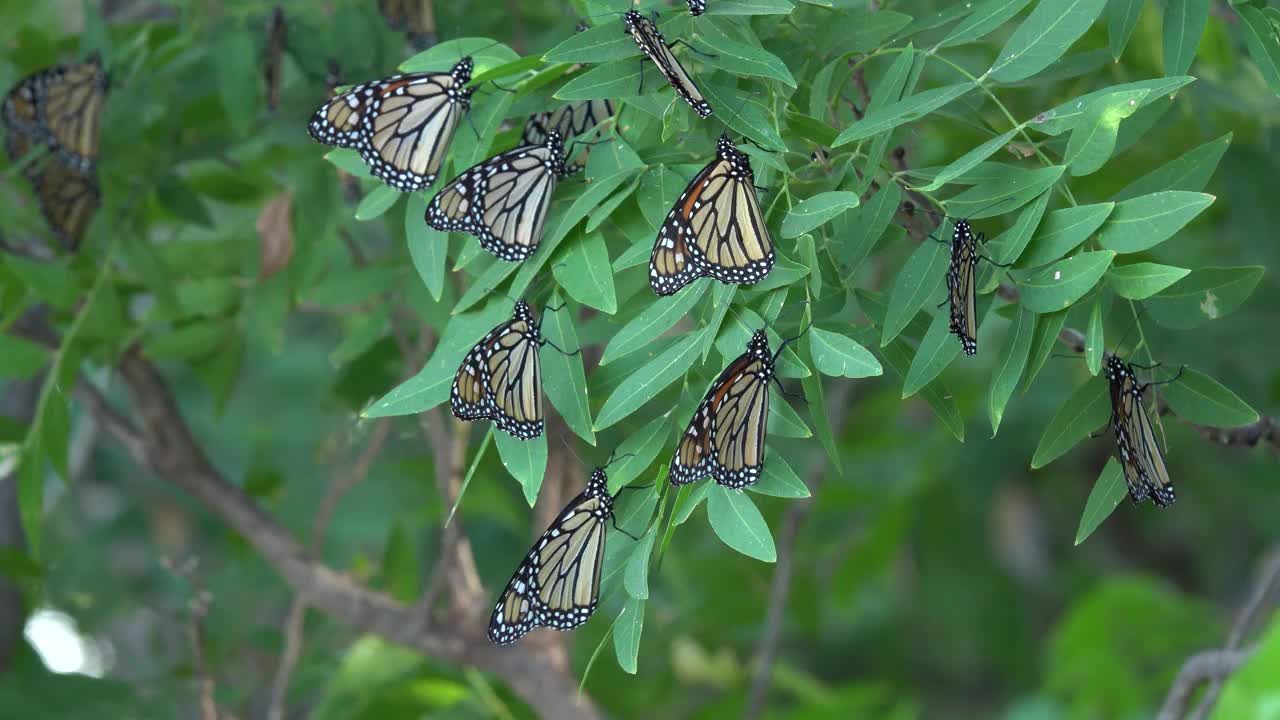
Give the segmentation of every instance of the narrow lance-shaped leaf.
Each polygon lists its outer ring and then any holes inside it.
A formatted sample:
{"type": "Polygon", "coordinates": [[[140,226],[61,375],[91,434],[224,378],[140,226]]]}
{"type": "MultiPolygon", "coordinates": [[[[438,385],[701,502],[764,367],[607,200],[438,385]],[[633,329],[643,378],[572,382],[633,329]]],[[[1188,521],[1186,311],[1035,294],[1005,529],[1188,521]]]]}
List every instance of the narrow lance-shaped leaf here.
{"type": "Polygon", "coordinates": [[[1175,329],[1190,329],[1232,313],[1251,295],[1264,274],[1264,268],[1256,266],[1230,268],[1218,267],[1201,268],[1157,294],[1146,299],[1144,304],[1152,317],[1162,326],[1175,329]]]}
{"type": "Polygon", "coordinates": [[[745,555],[766,562],[775,562],[776,550],[773,539],[766,522],[748,495],[716,485],[711,491],[708,502],[708,516],[713,530],[726,545],[745,555]]]}
{"type": "Polygon", "coordinates": [[[1006,349],[998,357],[998,366],[992,378],[988,404],[993,438],[997,433],[1008,402],[1020,379],[1027,362],[1037,322],[1037,316],[1026,309],[1021,309],[1015,316],[1013,323],[1008,332],[1006,349]]]}
{"type": "Polygon", "coordinates": [[[1114,266],[1107,273],[1108,282],[1118,295],[1124,298],[1136,300],[1147,298],[1163,290],[1189,274],[1188,269],[1152,263],[1135,263],[1130,265],[1114,266]]]}
{"type": "Polygon", "coordinates": [[[1054,264],[1019,283],[1021,305],[1037,313],[1049,313],[1069,307],[1095,286],[1104,274],[1116,255],[1110,251],[1095,251],[1082,253],[1054,264]]]}
{"type": "Polygon", "coordinates": [[[1108,421],[1111,412],[1107,381],[1098,375],[1078,387],[1062,406],[1048,424],[1033,455],[1030,468],[1039,469],[1065,453],[1108,421]]]}
{"type": "Polygon", "coordinates": [[[1012,82],[1028,78],[1038,73],[1064,55],[1070,46],[1087,31],[1106,6],[1108,0],[1059,0],[1039,3],[1008,40],[988,74],[999,82],[1012,82]]]}
{"type": "Polygon", "coordinates": [[[847,210],[858,206],[860,200],[854,192],[825,192],[806,199],[794,206],[788,213],[782,224],[781,234],[783,238],[795,238],[828,222],[847,210]]]}
{"type": "Polygon", "coordinates": [[[1128,493],[1127,485],[1123,476],[1123,470],[1115,458],[1111,456],[1095,483],[1082,513],[1074,543],[1077,546],[1084,542],[1116,508],[1128,493]]]}
{"type": "Polygon", "coordinates": [[[881,338],[882,347],[892,341],[907,325],[925,303],[938,294],[938,289],[943,285],[950,257],[949,249],[945,243],[926,240],[918,246],[900,270],[891,291],[881,338]]]}
{"type": "Polygon", "coordinates": [[[1194,59],[1207,23],[1210,3],[1203,0],[1169,0],[1164,11],[1163,20],[1163,42],[1164,68],[1166,76],[1176,76],[1186,73],[1194,59]]]}
{"type": "Polygon", "coordinates": [[[505,432],[497,431],[495,435],[495,441],[503,465],[522,487],[526,499],[531,508],[535,502],[545,474],[547,458],[547,445],[545,433],[531,440],[516,439],[505,432]]]}
{"type": "Polygon", "coordinates": [[[1176,382],[1161,386],[1161,390],[1170,407],[1180,418],[1202,425],[1227,428],[1251,424],[1259,419],[1258,413],[1231,391],[1207,375],[1190,368],[1185,368],[1176,382]]]}
{"type": "Polygon", "coordinates": [[[1214,196],[1202,193],[1181,191],[1164,191],[1127,200],[1118,204],[1099,234],[1099,241],[1103,247],[1119,253],[1134,253],[1149,249],[1165,241],[1198,215],[1215,200],[1214,196]]]}

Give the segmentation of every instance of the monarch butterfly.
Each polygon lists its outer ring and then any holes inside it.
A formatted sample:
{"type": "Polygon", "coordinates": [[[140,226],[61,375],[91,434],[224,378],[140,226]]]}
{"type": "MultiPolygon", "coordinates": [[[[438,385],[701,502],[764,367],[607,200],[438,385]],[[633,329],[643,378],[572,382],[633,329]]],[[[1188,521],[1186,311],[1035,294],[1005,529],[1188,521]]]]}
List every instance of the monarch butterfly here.
{"type": "Polygon", "coordinates": [[[101,113],[105,102],[107,82],[98,54],[93,54],[86,62],[70,65],[60,65],[44,69],[21,80],[5,98],[3,116],[10,129],[26,132],[35,143],[46,143],[72,167],[85,171],[92,168],[98,156],[101,113]]]}
{"type": "Polygon", "coordinates": [[[51,157],[42,167],[28,176],[33,185],[42,213],[57,237],[67,250],[73,251],[78,248],[93,216],[100,205],[100,191],[94,171],[67,164],[61,157],[51,157]]]}
{"type": "Polygon", "coordinates": [[[688,0],[689,11],[692,16],[699,16],[706,12],[706,0],[688,0]]]}
{"type": "Polygon", "coordinates": [[[480,340],[464,358],[455,376],[451,392],[451,410],[458,419],[468,421],[491,418],[499,429],[517,438],[526,440],[535,438],[542,434],[544,427],[539,350],[542,345],[549,344],[565,352],[540,336],[540,324],[534,319],[530,306],[522,299],[515,303],[512,319],[495,327],[480,340]]]}
{"type": "Polygon", "coordinates": [[[771,354],[765,330],[757,330],[749,340],[744,353],[731,362],[712,384],[697,408],[678,444],[670,465],[669,478],[673,485],[690,484],[709,474],[720,484],[733,490],[757,483],[764,461],[769,403],[769,382],[775,379],[775,363],[782,350],[796,338],[785,340],[776,353],[771,354]]]}
{"type": "Polygon", "coordinates": [[[438,174],[462,114],[470,109],[471,89],[466,87],[475,65],[470,57],[463,57],[450,71],[402,74],[360,84],[326,102],[314,114],[308,128],[312,138],[324,144],[358,150],[374,175],[396,189],[406,192],[418,191],[432,184],[438,174]]]}
{"type": "MultiPolygon", "coordinates": [[[[558,132],[565,142],[574,137],[585,133],[606,119],[614,115],[616,108],[612,101],[596,99],[563,105],[553,110],[534,114],[530,116],[523,129],[522,138],[523,145],[542,145],[551,131],[558,132]]],[[[571,162],[565,157],[567,172],[571,174],[579,171],[585,167],[585,158],[580,162],[571,162]]]]}
{"type": "Polygon", "coordinates": [[[707,165],[687,186],[661,226],[651,255],[650,268],[650,284],[658,295],[671,295],[698,277],[709,276],[723,283],[753,284],[767,276],[775,262],[774,246],[755,195],[754,176],[748,156],[738,150],[726,134],[722,134],[718,143],[716,160],[707,165]]]}
{"type": "Polygon", "coordinates": [[[712,108],[670,49],[677,43],[668,44],[653,22],[634,10],[629,10],[624,13],[623,19],[625,28],[643,52],[654,62],[676,91],[696,112],[700,117],[705,118],[712,114],[712,108]]]}
{"type": "Polygon", "coordinates": [[[378,0],[379,9],[390,28],[406,32],[412,46],[417,50],[423,50],[435,44],[436,32],[433,14],[427,8],[428,0],[378,0]]]}
{"type": "Polygon", "coordinates": [[[430,203],[425,214],[425,221],[435,229],[448,232],[461,231],[474,235],[484,248],[502,260],[516,262],[525,259],[537,249],[556,182],[568,174],[564,162],[561,135],[552,130],[543,144],[523,146],[495,156],[466,170],[443,188],[430,203]]]}
{"type": "Polygon", "coordinates": [[[492,642],[503,645],[515,642],[535,627],[548,627],[560,630],[571,630],[585,623],[597,607],[606,536],[606,524],[613,519],[613,497],[608,493],[606,473],[603,468],[595,468],[583,492],[571,500],[532,547],[517,568],[497,602],[488,630],[488,637],[492,642]]]}
{"type": "Polygon", "coordinates": [[[1110,421],[1115,437],[1123,471],[1129,490],[1131,501],[1136,505],[1149,496],[1158,507],[1168,507],[1176,500],[1175,492],[1143,403],[1143,393],[1152,383],[1140,384],[1135,373],[1135,366],[1125,362],[1115,355],[1111,354],[1106,357],[1105,372],[1109,382],[1112,411],[1110,421]]]}
{"type": "MultiPolygon", "coordinates": [[[[976,287],[975,271],[980,258],[1000,267],[1009,267],[1009,264],[998,263],[982,255],[978,247],[985,242],[985,232],[974,235],[968,219],[955,219],[950,244],[950,262],[946,277],[948,294],[944,303],[949,305],[949,331],[960,339],[965,355],[973,356],[977,353],[976,328],[977,319],[976,306],[976,287]]],[[[996,203],[1004,202],[1007,198],[996,203]]]]}

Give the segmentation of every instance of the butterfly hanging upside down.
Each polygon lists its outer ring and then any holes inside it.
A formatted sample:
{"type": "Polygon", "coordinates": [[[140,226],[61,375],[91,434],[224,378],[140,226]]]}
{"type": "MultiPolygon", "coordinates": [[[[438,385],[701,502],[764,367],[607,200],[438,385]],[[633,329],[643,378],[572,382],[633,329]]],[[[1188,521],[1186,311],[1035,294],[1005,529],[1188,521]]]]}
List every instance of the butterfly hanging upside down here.
{"type": "Polygon", "coordinates": [[[1158,507],[1169,507],[1177,498],[1143,401],[1144,391],[1154,383],[1140,384],[1135,373],[1135,366],[1112,354],[1107,356],[1104,371],[1109,382],[1112,409],[1110,421],[1131,501],[1136,505],[1149,497],[1158,507]]]}
{"type": "Polygon", "coordinates": [[[573,629],[585,623],[597,608],[608,523],[616,522],[613,509],[615,497],[609,494],[606,474],[603,468],[595,468],[584,491],[567,504],[522,560],[497,601],[488,630],[488,637],[492,642],[503,645],[514,643],[535,627],[547,627],[564,631],[573,629]]]}
{"type": "MultiPolygon", "coordinates": [[[[654,22],[634,10],[629,10],[624,13],[623,19],[626,30],[632,37],[644,54],[652,60],[676,91],[695,111],[700,117],[705,118],[712,114],[712,108],[674,54],[671,49],[678,41],[668,44],[654,22]]],[[[643,59],[641,74],[643,80],[643,59]]]]}
{"type": "Polygon", "coordinates": [[[754,284],[768,275],[775,262],[774,246],[759,205],[749,157],[737,149],[727,134],[722,134],[717,145],[717,156],[685,188],[659,230],[651,256],[649,276],[651,287],[660,296],[671,295],[699,277],[711,277],[723,283],[754,284]]]}
{"type": "Polygon", "coordinates": [[[800,337],[784,340],[777,351],[771,354],[767,335],[763,329],[753,333],[744,353],[731,362],[712,384],[697,408],[678,444],[670,465],[669,478],[673,485],[690,484],[710,474],[718,484],[733,489],[739,489],[758,482],[763,468],[769,411],[769,383],[776,380],[776,360],[788,344],[800,337]]]}

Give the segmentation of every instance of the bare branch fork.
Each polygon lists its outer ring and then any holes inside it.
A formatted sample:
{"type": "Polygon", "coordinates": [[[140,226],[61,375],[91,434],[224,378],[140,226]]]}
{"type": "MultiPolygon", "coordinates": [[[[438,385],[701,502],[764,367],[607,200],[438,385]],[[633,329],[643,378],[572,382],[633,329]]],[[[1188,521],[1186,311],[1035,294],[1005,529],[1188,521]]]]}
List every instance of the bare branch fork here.
{"type": "MultiPolygon", "coordinates": [[[[104,398],[90,390],[82,395],[107,432],[140,464],[191,495],[249,541],[303,601],[357,631],[371,633],[449,663],[475,667],[498,676],[544,717],[596,719],[600,714],[590,699],[579,692],[575,678],[552,663],[538,662],[542,647],[535,643],[498,649],[486,639],[483,621],[488,615],[474,610],[489,607],[482,588],[453,588],[455,617],[465,621],[426,626],[418,609],[401,604],[383,593],[367,588],[318,561],[303,545],[240,488],[230,483],[208,460],[201,446],[195,441],[160,372],[136,351],[129,351],[122,359],[118,371],[132,398],[137,424],[118,412],[111,412],[104,398]]],[[[466,539],[453,543],[453,557],[440,560],[442,564],[475,568],[466,539]]]]}

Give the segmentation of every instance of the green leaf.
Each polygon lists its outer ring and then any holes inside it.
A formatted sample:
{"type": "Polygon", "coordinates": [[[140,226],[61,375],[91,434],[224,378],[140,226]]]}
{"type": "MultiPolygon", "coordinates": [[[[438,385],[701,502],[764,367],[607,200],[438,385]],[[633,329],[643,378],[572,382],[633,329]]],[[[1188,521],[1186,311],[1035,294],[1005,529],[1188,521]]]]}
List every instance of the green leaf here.
{"type": "Polygon", "coordinates": [[[1195,81],[1195,77],[1181,76],[1170,78],[1160,78],[1106,87],[1066,101],[1047,111],[1040,113],[1030,122],[1029,126],[1049,135],[1056,135],[1074,128],[1093,100],[1113,93],[1145,90],[1149,92],[1138,102],[1138,109],[1170,96],[1183,86],[1195,81]]]}
{"type": "Polygon", "coordinates": [[[1064,310],[1038,316],[1035,338],[1028,365],[1028,371],[1025,375],[1022,387],[1023,393],[1028,389],[1058,344],[1058,339],[1065,322],[1069,310],[1064,310]]]}
{"type": "Polygon", "coordinates": [[[534,505],[546,471],[547,455],[547,443],[545,433],[530,440],[521,440],[501,431],[495,431],[495,442],[503,465],[522,487],[526,499],[531,508],[534,505]]]}
{"type": "Polygon", "coordinates": [[[1058,259],[1079,246],[1102,225],[1114,210],[1115,203],[1100,203],[1056,210],[1048,213],[1031,243],[1018,260],[1019,267],[1026,268],[1038,267],[1058,259]]]}
{"type": "Polygon", "coordinates": [[[1042,468],[1065,453],[1109,420],[1111,411],[1107,380],[1097,375],[1076,388],[1071,396],[1059,409],[1046,428],[1035,451],[1030,466],[1032,470],[1042,468]]]}
{"type": "MultiPolygon", "coordinates": [[[[749,308],[740,308],[735,311],[728,324],[723,326],[715,340],[715,346],[727,362],[741,355],[754,331],[768,326],[761,317],[749,308]]],[[[779,355],[776,370],[780,377],[796,378],[809,376],[812,372],[800,359],[792,347],[788,346],[779,355]]],[[[781,341],[770,329],[770,343],[772,347],[778,347],[781,341]]]]}
{"type": "MultiPolygon", "coordinates": [[[[1048,204],[1050,192],[1046,191],[1039,196],[1024,208],[1010,228],[989,242],[985,249],[985,255],[1001,265],[1008,265],[1018,261],[1039,226],[1048,204]]],[[[983,263],[979,269],[978,292],[985,294],[995,289],[1006,275],[1006,269],[990,263],[983,263]]]]}
{"type": "MultiPolygon", "coordinates": [[[[77,287],[75,274],[70,271],[65,261],[58,260],[47,262],[41,262],[9,253],[0,253],[0,261],[7,265],[11,272],[18,277],[42,299],[47,301],[58,309],[69,310],[79,301],[80,291],[77,287]]],[[[157,287],[149,284],[153,288],[157,287]]]]}
{"type": "Polygon", "coordinates": [[[823,374],[835,377],[860,378],[883,375],[883,369],[878,360],[864,347],[846,335],[814,327],[809,330],[809,347],[816,369],[823,374]]]}
{"type": "Polygon", "coordinates": [[[323,158],[343,171],[358,178],[372,179],[373,177],[359,153],[355,150],[343,148],[332,149],[323,158]]]}
{"type": "Polygon", "coordinates": [[[1127,494],[1127,486],[1120,463],[1112,456],[1108,460],[1091,491],[1081,516],[1074,543],[1077,547],[1086,540],[1116,508],[1127,494]]]}
{"type": "Polygon", "coordinates": [[[1086,32],[1106,6],[1106,0],[1053,0],[1049,2],[1040,2],[1008,40],[987,75],[1000,82],[1013,82],[1031,77],[1047,67],[1064,55],[1070,46],[1086,32]]]}
{"type": "Polygon", "coordinates": [[[689,486],[681,487],[680,492],[684,498],[683,502],[678,500],[672,516],[672,525],[680,525],[687,521],[700,504],[705,501],[711,490],[716,484],[712,482],[703,482],[694,486],[685,497],[684,493],[689,490],[689,486]]]}
{"type": "Polygon", "coordinates": [[[1030,0],[988,0],[981,3],[940,42],[938,47],[949,47],[977,41],[1002,26],[1016,15],[1028,4],[1030,0]]]}
{"type": "Polygon", "coordinates": [[[1118,295],[1126,299],[1139,300],[1147,298],[1163,290],[1189,274],[1190,270],[1183,268],[1152,263],[1136,263],[1130,265],[1114,266],[1107,272],[1107,280],[1118,295]]]}
{"type": "Polygon", "coordinates": [[[1200,191],[1205,187],[1230,144],[1233,137],[1232,132],[1184,153],[1180,153],[1174,159],[1136,180],[1115,195],[1117,202],[1166,190],[1200,191]]]}
{"type": "Polygon", "coordinates": [[[787,148],[776,127],[772,112],[755,94],[732,87],[708,83],[704,88],[704,94],[715,110],[716,116],[732,130],[755,141],[768,150],[784,152],[787,148]]]}
{"type": "Polygon", "coordinates": [[[616,622],[614,634],[615,655],[620,668],[625,672],[632,675],[636,674],[638,667],[638,656],[640,641],[643,629],[645,606],[645,601],[637,598],[628,598],[616,622]]]}
{"type": "Polygon", "coordinates": [[[852,192],[834,191],[821,193],[803,200],[791,208],[783,222],[781,232],[783,238],[795,238],[825,224],[849,209],[857,207],[859,203],[858,195],[852,192]]]}
{"type": "Polygon", "coordinates": [[[659,416],[638,430],[630,433],[616,448],[614,461],[609,467],[607,473],[611,492],[617,492],[618,488],[628,485],[649,467],[663,448],[670,429],[669,417],[659,416]]]}
{"type": "Polygon", "coordinates": [[[1109,4],[1108,23],[1108,30],[1109,44],[1113,59],[1118,61],[1122,54],[1138,22],[1145,0],[1112,0],[1109,4]]]}
{"type": "Polygon", "coordinates": [[[406,238],[411,259],[418,274],[434,300],[439,301],[442,296],[448,248],[448,234],[436,230],[425,223],[424,219],[427,203],[422,193],[412,193],[406,204],[405,224],[406,238]]]}
{"type": "Polygon", "coordinates": [[[1163,18],[1163,43],[1164,75],[1169,76],[1184,75],[1190,67],[1194,59],[1207,24],[1210,4],[1207,0],[1169,0],[1165,8],[1163,18]]]}
{"type": "Polygon", "coordinates": [[[1066,167],[1059,165],[1028,170],[1022,170],[1006,173],[994,181],[983,183],[969,189],[946,201],[947,212],[954,217],[962,217],[972,220],[1007,213],[1025,204],[1050,188],[1061,176],[1066,167]]]}
{"type": "Polygon", "coordinates": [[[1090,317],[1085,336],[1085,354],[1086,366],[1091,375],[1096,375],[1100,372],[1103,356],[1105,351],[1104,324],[1102,315],[1103,293],[1099,292],[1095,297],[1091,308],[1090,317]]]}
{"type": "Polygon", "coordinates": [[[1204,193],[1181,191],[1164,191],[1142,196],[1119,203],[1099,234],[1099,241],[1103,247],[1119,253],[1134,253],[1149,249],[1167,240],[1211,204],[1217,198],[1204,193]]]}
{"type": "MultiPolygon", "coordinates": [[[[971,150],[947,166],[927,185],[918,189],[927,192],[939,189],[957,177],[971,170],[1009,143],[1020,130],[1021,125],[1011,130],[995,137],[971,150]]],[[[1013,0],[1025,4],[1025,0],[1013,0]]],[[[999,0],[1004,3],[1009,0],[999,0]]]]}
{"type": "MultiPolygon", "coordinates": [[[[519,264],[493,259],[485,271],[475,278],[453,307],[451,314],[458,314],[466,311],[495,294],[495,290],[518,268],[526,267],[532,260],[519,264]]],[[[523,291],[516,291],[514,284],[508,294],[518,297],[523,291]]]]}
{"type": "Polygon", "coordinates": [[[150,358],[160,360],[189,359],[207,356],[225,344],[227,340],[235,331],[234,322],[227,320],[195,322],[172,330],[151,335],[143,340],[142,347],[144,354],[150,358]]]}
{"type": "Polygon", "coordinates": [[[500,302],[491,302],[482,311],[454,316],[450,318],[431,358],[418,374],[402,383],[364,410],[362,417],[370,418],[414,414],[427,410],[447,400],[453,379],[464,357],[484,335],[500,323],[510,319],[512,315],[511,304],[505,298],[500,302]]]}
{"type": "Polygon", "coordinates": [[[747,76],[762,77],[777,80],[792,88],[798,87],[796,81],[784,62],[774,54],[760,47],[735,40],[728,35],[723,28],[732,26],[729,20],[697,23],[693,40],[701,40],[706,47],[702,52],[709,52],[712,56],[700,55],[700,60],[709,66],[719,68],[740,77],[747,76]]]}
{"type": "Polygon", "coordinates": [[[546,52],[542,59],[549,63],[600,63],[641,55],[641,50],[629,33],[621,31],[617,22],[610,21],[571,35],[567,39],[546,52]]]}
{"type": "MultiPolygon", "coordinates": [[[[949,312],[940,311],[933,314],[932,320],[913,357],[903,384],[902,399],[908,398],[918,392],[932,381],[955,360],[961,350],[961,343],[950,335],[950,321],[949,312]]],[[[986,313],[979,309],[980,316],[986,313]]]]}
{"type": "Polygon", "coordinates": [[[553,273],[562,288],[573,298],[584,305],[588,305],[611,315],[617,312],[617,304],[611,265],[603,235],[597,232],[589,232],[582,236],[567,249],[563,262],[554,266],[553,273]]]}
{"type": "Polygon", "coordinates": [[[773,14],[786,15],[794,10],[794,5],[788,0],[716,0],[708,5],[707,15],[758,15],[773,14]]]}
{"type": "Polygon", "coordinates": [[[609,342],[600,361],[600,365],[606,365],[646,346],[667,331],[688,314],[709,287],[709,283],[696,283],[674,295],[657,298],[618,331],[609,342]]]}
{"type": "Polygon", "coordinates": [[[24,339],[7,334],[0,334],[0,378],[11,380],[27,379],[35,375],[49,362],[51,354],[46,348],[24,339]]]}
{"type": "Polygon", "coordinates": [[[1065,260],[1060,261],[1018,283],[1020,291],[1021,304],[1034,312],[1049,313],[1069,307],[1095,286],[1104,274],[1114,258],[1116,253],[1107,250],[1081,253],[1065,260]]]}
{"type": "Polygon", "coordinates": [[[643,600],[649,597],[648,577],[649,573],[649,562],[657,532],[647,532],[637,545],[627,562],[624,577],[624,588],[631,597],[643,600]]]}
{"type": "Polygon", "coordinates": [[[759,494],[787,498],[803,498],[810,497],[811,493],[805,484],[779,454],[770,449],[767,453],[767,459],[762,469],[759,482],[748,486],[746,489],[759,494]]]}
{"type": "Polygon", "coordinates": [[[1259,420],[1258,413],[1231,391],[1210,377],[1191,368],[1185,368],[1179,379],[1163,388],[1163,394],[1171,409],[1181,418],[1201,425],[1226,428],[1248,425],[1259,420]]]}
{"type": "MultiPolygon", "coordinates": [[[[557,311],[547,311],[540,331],[549,344],[541,350],[541,360],[543,391],[573,432],[590,444],[595,445],[595,436],[592,429],[587,386],[581,353],[574,353],[580,347],[571,312],[567,307],[557,311]],[[566,351],[561,353],[552,344],[566,351]]],[[[552,307],[561,305],[562,301],[557,291],[550,301],[552,307]]]]}
{"type": "Polygon", "coordinates": [[[882,348],[896,338],[927,302],[938,294],[938,289],[943,285],[950,260],[950,253],[946,244],[927,240],[919,245],[905,263],[895,279],[890,295],[881,337],[882,348]]]}
{"type": "Polygon", "coordinates": [[[998,366],[993,374],[990,388],[988,405],[993,437],[997,434],[1008,402],[1026,366],[1037,322],[1037,316],[1026,309],[1021,309],[1014,317],[1013,323],[1007,334],[1007,343],[1004,352],[998,355],[998,366]]]}
{"type": "Polygon", "coordinates": [[[717,536],[729,547],[749,557],[768,562],[776,562],[776,550],[768,525],[747,494],[717,485],[711,489],[707,509],[710,524],[717,536]]]}
{"type": "Polygon", "coordinates": [[[260,69],[257,63],[256,38],[245,31],[230,30],[224,29],[215,35],[215,50],[212,56],[217,69],[213,74],[218,86],[227,120],[237,136],[246,136],[252,126],[258,110],[258,100],[262,95],[259,88],[260,69]]]}
{"type": "Polygon", "coordinates": [[[784,398],[778,398],[774,401],[770,402],[767,423],[769,434],[781,437],[806,439],[813,434],[803,420],[784,398]]]}
{"type": "MultiPolygon", "coordinates": [[[[573,78],[553,94],[556,99],[567,101],[602,99],[614,100],[636,96],[641,87],[641,65],[634,59],[612,61],[595,67],[573,78]]],[[[656,90],[660,86],[657,82],[646,83],[647,87],[656,90]]],[[[620,39],[626,39],[635,44],[619,31],[620,39]]]]}
{"type": "Polygon", "coordinates": [[[1242,27],[1247,49],[1273,94],[1280,95],[1280,40],[1277,40],[1275,28],[1259,8],[1243,4],[1237,4],[1232,7],[1243,21],[1242,27]]]}
{"type": "Polygon", "coordinates": [[[594,427],[597,431],[605,429],[628,416],[685,373],[691,367],[700,347],[704,331],[696,331],[690,333],[636,371],[628,380],[615,390],[605,402],[598,415],[594,427]]]}
{"type": "Polygon", "coordinates": [[[1189,275],[1168,288],[1143,301],[1153,318],[1161,325],[1175,329],[1191,329],[1231,313],[1251,295],[1264,273],[1264,268],[1257,266],[1240,267],[1210,267],[1192,271],[1189,275]]]}
{"type": "Polygon", "coordinates": [[[838,147],[860,140],[872,137],[902,125],[919,119],[963,96],[977,87],[973,82],[963,82],[938,88],[927,90],[881,108],[867,112],[863,118],[841,132],[832,147],[838,147]]]}
{"type": "Polygon", "coordinates": [[[379,217],[392,207],[401,195],[400,191],[388,185],[380,184],[364,196],[357,207],[355,214],[355,218],[360,221],[367,221],[379,217]]]}
{"type": "MultiPolygon", "coordinates": [[[[926,385],[920,394],[936,415],[956,439],[963,442],[965,435],[963,419],[955,405],[954,396],[939,383],[926,385]]],[[[887,367],[900,377],[905,377],[910,363],[909,353],[904,343],[898,340],[882,348],[882,356],[887,367]]]]}
{"type": "Polygon", "coordinates": [[[810,268],[808,276],[808,286],[811,297],[818,298],[823,296],[823,289],[822,284],[823,280],[816,242],[812,234],[806,233],[798,237],[796,241],[797,250],[804,264],[810,268]]]}
{"type": "MultiPolygon", "coordinates": [[[[689,180],[663,164],[648,168],[637,191],[637,199],[641,211],[650,226],[654,228],[659,227],[689,180]]],[[[644,254],[648,256],[648,247],[644,254]]]]}
{"type": "Polygon", "coordinates": [[[1121,121],[1134,113],[1149,91],[1135,90],[1108,94],[1091,101],[1070,137],[1063,159],[1069,167],[1073,176],[1083,176],[1097,171],[1108,161],[1115,150],[1121,121]]]}

